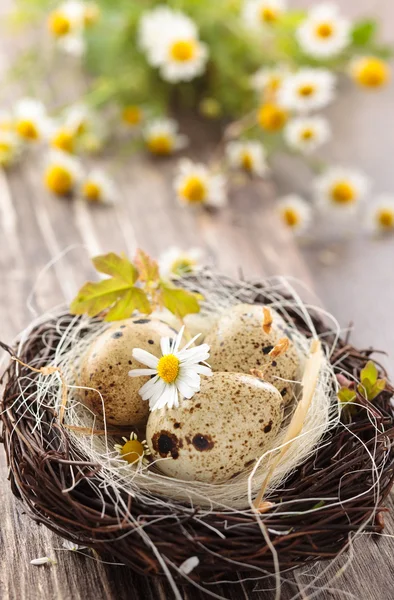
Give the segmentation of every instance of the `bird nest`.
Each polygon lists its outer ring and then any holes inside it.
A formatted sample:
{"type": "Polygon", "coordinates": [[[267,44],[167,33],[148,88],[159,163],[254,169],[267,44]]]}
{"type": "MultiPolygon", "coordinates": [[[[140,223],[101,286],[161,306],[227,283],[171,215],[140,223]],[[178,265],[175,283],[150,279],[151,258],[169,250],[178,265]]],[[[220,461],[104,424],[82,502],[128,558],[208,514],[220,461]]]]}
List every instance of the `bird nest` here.
{"type": "MultiPolygon", "coordinates": [[[[271,459],[268,452],[242,477],[217,486],[172,480],[152,470],[135,471],[119,466],[120,460],[113,460],[113,443],[124,433],[96,423],[80,406],[75,394],[74,365],[87,343],[105,327],[100,319],[75,317],[63,312],[41,318],[21,335],[14,348],[6,348],[13,357],[3,376],[4,392],[2,404],[3,440],[9,464],[12,492],[21,499],[33,518],[65,538],[111,556],[144,575],[165,575],[176,589],[176,579],[183,578],[200,585],[229,580],[237,572],[255,579],[335,556],[348,545],[353,533],[382,531],[383,523],[380,512],[394,479],[394,432],[393,389],[390,384],[370,403],[360,392],[342,411],[338,409],[338,380],[355,385],[373,350],[358,350],[340,338],[325,312],[302,302],[289,283],[281,279],[248,283],[208,274],[183,281],[185,287],[204,293],[203,316],[230,304],[242,302],[265,304],[280,312],[291,330],[305,339],[319,338],[323,345],[325,358],[314,397],[303,427],[286,459],[277,465],[265,491],[263,502],[258,510],[251,502],[264,476],[264,463],[271,459]]],[[[381,376],[386,377],[383,367],[379,367],[381,376]]],[[[283,431],[292,415],[287,415],[283,431]]]]}

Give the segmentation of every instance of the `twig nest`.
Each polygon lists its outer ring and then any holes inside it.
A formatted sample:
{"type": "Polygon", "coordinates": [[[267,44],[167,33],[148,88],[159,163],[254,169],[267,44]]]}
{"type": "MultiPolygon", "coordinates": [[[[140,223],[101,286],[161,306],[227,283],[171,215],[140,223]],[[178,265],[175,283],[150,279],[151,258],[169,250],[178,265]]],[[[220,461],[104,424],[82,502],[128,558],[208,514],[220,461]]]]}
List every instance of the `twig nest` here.
{"type": "Polygon", "coordinates": [[[178,408],[153,411],[149,417],[147,426],[146,439],[154,460],[158,460],[157,466],[165,474],[179,479],[216,483],[225,481],[245,471],[272,443],[278,433],[283,417],[283,398],[274,386],[253,376],[237,373],[228,373],[218,372],[201,382],[201,390],[190,400],[182,400],[178,408]]]}
{"type": "Polygon", "coordinates": [[[249,373],[253,369],[264,369],[264,380],[273,384],[281,394],[286,404],[292,399],[294,387],[291,382],[299,380],[300,374],[300,359],[298,351],[293,340],[293,332],[279,314],[273,310],[269,311],[272,323],[263,328],[264,316],[263,307],[259,305],[239,304],[225,310],[205,340],[210,346],[210,357],[209,362],[213,370],[218,371],[238,372],[249,373]],[[281,355],[274,358],[269,354],[283,337],[288,337],[290,341],[289,348],[281,355]]]}
{"type": "Polygon", "coordinates": [[[131,378],[128,374],[130,370],[141,366],[132,356],[133,349],[137,347],[150,352],[159,354],[160,348],[160,339],[165,336],[174,337],[174,332],[167,324],[155,319],[145,318],[138,318],[118,322],[103,333],[93,342],[82,361],[79,385],[88,389],[82,390],[82,402],[103,420],[105,411],[106,422],[118,426],[126,426],[130,425],[141,426],[145,425],[149,415],[149,405],[139,396],[139,389],[150,377],[131,378]]]}

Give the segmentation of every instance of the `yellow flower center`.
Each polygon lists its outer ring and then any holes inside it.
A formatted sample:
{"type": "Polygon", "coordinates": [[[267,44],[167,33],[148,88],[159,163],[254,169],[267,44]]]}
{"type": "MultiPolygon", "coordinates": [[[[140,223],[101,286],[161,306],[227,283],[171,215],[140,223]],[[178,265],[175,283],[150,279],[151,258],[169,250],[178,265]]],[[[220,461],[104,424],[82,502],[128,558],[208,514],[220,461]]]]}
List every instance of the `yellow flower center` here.
{"type": "Polygon", "coordinates": [[[64,195],[68,194],[71,190],[73,186],[73,178],[70,172],[64,167],[60,165],[51,165],[47,170],[45,174],[45,183],[48,189],[52,192],[58,195],[64,195]]]}
{"type": "Polygon", "coordinates": [[[253,160],[250,153],[246,150],[245,149],[242,153],[241,158],[241,164],[243,169],[249,172],[253,171],[253,160]]]}
{"type": "Polygon", "coordinates": [[[313,129],[311,128],[305,128],[305,129],[301,131],[301,139],[305,141],[309,141],[315,137],[315,133],[313,129]]]}
{"type": "Polygon", "coordinates": [[[186,62],[192,60],[195,56],[197,48],[195,40],[178,40],[172,44],[170,51],[170,55],[172,59],[178,62],[186,62]]]}
{"type": "Polygon", "coordinates": [[[323,39],[326,39],[332,36],[334,32],[334,29],[331,23],[327,23],[321,22],[323,23],[318,24],[315,31],[317,36],[323,39]]]}
{"type": "Polygon", "coordinates": [[[134,105],[130,105],[125,107],[124,108],[122,114],[122,118],[125,123],[132,126],[138,125],[142,120],[142,111],[138,106],[134,105]]]}
{"type": "Polygon", "coordinates": [[[275,9],[271,8],[273,7],[263,6],[260,11],[260,18],[263,23],[273,23],[277,21],[278,19],[278,13],[275,9]]]}
{"type": "Polygon", "coordinates": [[[298,90],[299,95],[303,97],[309,97],[315,93],[315,86],[311,84],[305,84],[301,86],[300,86],[298,90]]]}
{"type": "Polygon", "coordinates": [[[394,227],[394,211],[393,211],[389,209],[381,209],[378,213],[377,218],[379,225],[384,229],[393,229],[394,227]]]}
{"type": "Polygon", "coordinates": [[[349,204],[355,200],[355,191],[352,185],[348,181],[342,180],[344,181],[339,181],[332,186],[331,192],[332,198],[336,203],[341,204],[349,204]]]}
{"type": "Polygon", "coordinates": [[[362,86],[375,88],[383,86],[389,80],[390,74],[389,66],[383,61],[377,58],[371,57],[369,58],[361,59],[354,69],[354,76],[357,82],[362,86]]]}
{"type": "Polygon", "coordinates": [[[264,129],[268,131],[278,131],[282,129],[286,123],[288,116],[287,112],[279,106],[275,104],[271,103],[266,103],[260,107],[257,117],[258,122],[260,126],[264,129]]]}
{"type": "Polygon", "coordinates": [[[193,268],[195,265],[194,261],[185,257],[178,258],[180,259],[175,260],[171,267],[171,272],[176,275],[181,276],[193,272],[193,268]]]}
{"type": "Polygon", "coordinates": [[[158,365],[157,370],[159,377],[169,384],[173,383],[177,378],[179,373],[179,369],[180,361],[174,354],[169,354],[162,357],[159,361],[158,365]]]}
{"type": "Polygon", "coordinates": [[[190,176],[186,181],[183,186],[180,193],[181,193],[182,197],[190,203],[201,203],[205,200],[207,191],[205,183],[197,176],[190,176]]]}
{"type": "Polygon", "coordinates": [[[101,199],[101,190],[100,186],[96,183],[92,181],[86,181],[83,186],[82,191],[84,197],[91,202],[99,202],[101,199]]]}
{"type": "Polygon", "coordinates": [[[54,11],[49,15],[48,22],[48,28],[51,34],[57,37],[62,37],[68,34],[71,29],[71,25],[70,21],[62,12],[58,11],[54,11]]]}
{"type": "Polygon", "coordinates": [[[66,130],[59,130],[54,136],[51,141],[51,144],[53,147],[69,153],[73,153],[74,149],[74,137],[73,133],[66,130]]]}
{"type": "Polygon", "coordinates": [[[16,130],[19,136],[27,140],[32,141],[39,139],[39,132],[36,125],[31,120],[25,119],[21,119],[16,125],[16,130]]]}
{"type": "Polygon", "coordinates": [[[141,442],[135,439],[126,442],[122,447],[120,451],[122,458],[130,464],[137,462],[140,458],[144,456],[144,448],[141,442]]]}
{"type": "Polygon", "coordinates": [[[174,143],[172,138],[165,134],[157,135],[150,138],[147,142],[148,149],[154,154],[161,155],[169,155],[173,151],[174,143]]]}
{"type": "Polygon", "coordinates": [[[286,224],[290,227],[294,227],[298,225],[300,220],[299,215],[293,208],[289,207],[288,207],[283,210],[283,218],[286,224]]]}

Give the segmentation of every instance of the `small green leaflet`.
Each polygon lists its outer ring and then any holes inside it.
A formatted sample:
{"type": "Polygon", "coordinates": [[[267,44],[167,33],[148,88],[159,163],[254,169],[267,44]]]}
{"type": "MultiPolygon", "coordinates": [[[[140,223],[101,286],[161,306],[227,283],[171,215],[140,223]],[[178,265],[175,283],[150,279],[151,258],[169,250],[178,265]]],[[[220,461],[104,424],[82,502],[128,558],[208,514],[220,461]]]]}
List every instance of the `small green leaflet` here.
{"type": "Polygon", "coordinates": [[[370,401],[374,400],[380,392],[384,390],[386,386],[386,380],[382,379],[378,379],[379,374],[376,365],[372,361],[368,361],[368,362],[364,368],[361,372],[360,377],[360,383],[357,388],[359,393],[365,398],[370,401]]]}
{"type": "Polygon", "coordinates": [[[374,38],[377,32],[377,22],[371,19],[362,20],[355,24],[351,33],[352,37],[353,44],[357,46],[364,46],[371,42],[374,38]]]}
{"type": "Polygon", "coordinates": [[[135,285],[138,277],[138,271],[126,257],[117,255],[113,253],[96,257],[92,261],[98,271],[111,276],[111,278],[96,282],[89,282],[84,285],[71,305],[70,310],[72,314],[88,314],[91,318],[110,308],[105,318],[106,321],[120,320],[130,317],[134,310],[147,314],[151,312],[151,307],[148,299],[144,291],[135,285]]]}
{"type": "Polygon", "coordinates": [[[349,402],[353,402],[356,398],[356,392],[350,388],[342,387],[339,391],[337,395],[339,400],[341,404],[345,404],[349,402]]]}
{"type": "Polygon", "coordinates": [[[176,316],[181,319],[191,313],[198,313],[200,310],[199,302],[201,296],[185,290],[184,289],[176,288],[165,282],[161,282],[160,287],[162,304],[176,316]]]}

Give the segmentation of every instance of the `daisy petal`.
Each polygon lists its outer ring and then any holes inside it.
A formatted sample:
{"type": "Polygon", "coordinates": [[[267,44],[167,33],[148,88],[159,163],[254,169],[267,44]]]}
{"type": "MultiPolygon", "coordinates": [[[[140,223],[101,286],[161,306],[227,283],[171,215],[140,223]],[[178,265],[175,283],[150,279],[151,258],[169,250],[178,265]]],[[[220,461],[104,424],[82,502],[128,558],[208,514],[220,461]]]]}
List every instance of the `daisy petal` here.
{"type": "Polygon", "coordinates": [[[160,342],[161,350],[163,355],[171,354],[170,353],[170,347],[171,349],[170,338],[168,337],[163,337],[160,342]]]}
{"type": "Polygon", "coordinates": [[[132,352],[132,356],[139,362],[153,369],[157,367],[159,360],[157,357],[146,351],[142,349],[138,348],[134,348],[132,352]]]}
{"type": "Polygon", "coordinates": [[[156,370],[154,369],[133,369],[128,372],[130,377],[137,377],[142,376],[151,375],[156,373],[156,370]]]}

